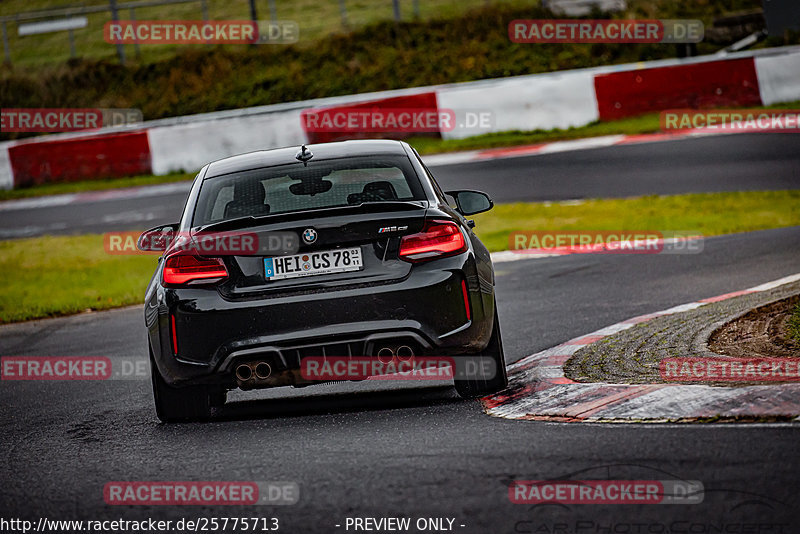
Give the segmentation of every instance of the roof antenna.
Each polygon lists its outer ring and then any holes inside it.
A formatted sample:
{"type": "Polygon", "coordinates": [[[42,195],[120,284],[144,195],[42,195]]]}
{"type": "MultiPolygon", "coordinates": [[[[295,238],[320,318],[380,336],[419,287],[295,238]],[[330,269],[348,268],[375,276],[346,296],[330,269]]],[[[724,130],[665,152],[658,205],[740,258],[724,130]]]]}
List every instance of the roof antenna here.
{"type": "Polygon", "coordinates": [[[300,151],[295,155],[296,159],[304,163],[304,167],[307,166],[308,161],[313,158],[313,153],[307,148],[305,144],[303,144],[300,151]]]}

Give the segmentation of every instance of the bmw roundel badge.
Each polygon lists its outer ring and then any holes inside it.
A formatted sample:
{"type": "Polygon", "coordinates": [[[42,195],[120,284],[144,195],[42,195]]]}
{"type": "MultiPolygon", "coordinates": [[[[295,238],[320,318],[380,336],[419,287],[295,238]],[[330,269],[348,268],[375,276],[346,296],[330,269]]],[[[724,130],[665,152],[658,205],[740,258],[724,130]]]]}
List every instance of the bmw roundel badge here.
{"type": "Polygon", "coordinates": [[[304,230],[302,235],[303,241],[308,244],[311,244],[315,242],[317,238],[317,232],[312,228],[308,228],[304,230]]]}

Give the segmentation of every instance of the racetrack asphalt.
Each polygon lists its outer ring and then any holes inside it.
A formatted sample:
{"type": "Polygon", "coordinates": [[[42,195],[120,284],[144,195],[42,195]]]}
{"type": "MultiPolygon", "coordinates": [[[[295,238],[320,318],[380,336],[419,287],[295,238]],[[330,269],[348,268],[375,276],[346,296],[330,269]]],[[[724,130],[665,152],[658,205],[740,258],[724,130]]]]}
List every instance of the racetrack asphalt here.
{"type": "MultiPolygon", "coordinates": [[[[504,420],[484,415],[478,402],[458,399],[450,386],[398,383],[357,383],[237,395],[212,423],[165,425],[156,420],[147,380],[94,382],[0,382],[0,442],[4,452],[1,470],[0,507],[3,517],[70,519],[263,516],[280,518],[281,532],[345,532],[346,517],[454,517],[455,531],[467,533],[559,532],[716,532],[758,522],[761,532],[799,532],[800,498],[796,492],[800,468],[794,453],[800,433],[800,424],[631,425],[578,424],[504,420]],[[291,480],[300,484],[300,503],[284,507],[108,506],[102,499],[106,482],[135,480],[291,480]],[[510,481],[551,479],[700,480],[704,489],[702,504],[612,504],[522,505],[509,502],[508,488],[510,481]]],[[[499,311],[508,362],[624,319],[703,298],[739,290],[795,273],[800,262],[800,227],[709,238],[699,255],[576,255],[496,264],[499,311]]],[[[115,359],[144,356],[146,348],[142,311],[139,307],[0,327],[0,355],[103,355],[115,359]]]]}
{"type": "MultiPolygon", "coordinates": [[[[540,201],[707,192],[794,189],[800,189],[800,135],[784,133],[768,133],[685,138],[669,141],[616,146],[576,151],[438,166],[431,169],[444,189],[478,189],[488,192],[496,202],[540,201]]],[[[115,192],[81,195],[81,202],[30,207],[32,200],[35,205],[47,204],[50,200],[34,199],[0,203],[0,240],[48,234],[71,234],[143,229],[176,221],[179,217],[189,188],[188,184],[147,187],[142,195],[116,198],[115,192]]]]}
{"type": "MultiPolygon", "coordinates": [[[[164,425],[156,421],[148,380],[95,382],[0,382],[0,443],[4,452],[0,472],[0,517],[88,519],[263,516],[280,518],[281,533],[343,532],[346,517],[453,517],[457,533],[726,532],[747,532],[746,525],[757,522],[762,533],[800,531],[799,463],[794,459],[800,424],[632,425],[577,424],[505,420],[484,415],[477,401],[460,400],[449,385],[396,382],[340,384],[233,395],[219,417],[209,424],[164,425]],[[106,482],[137,480],[290,480],[300,484],[300,503],[284,507],[108,506],[102,498],[106,482]],[[704,502],[692,505],[522,505],[509,502],[508,485],[514,479],[696,480],[704,484],[704,502]]],[[[496,264],[499,311],[508,362],[635,316],[753,286],[797,272],[800,261],[800,227],[709,238],[699,255],[574,255],[496,264]]],[[[800,187],[800,157],[796,137],[785,133],[700,138],[438,167],[433,170],[444,187],[486,189],[498,202],[800,187]]],[[[0,327],[0,355],[144,357],[147,352],[141,307],[132,308],[0,327]]],[[[186,192],[27,210],[0,210],[0,229],[38,233],[79,233],[141,228],[178,219],[186,192]]]]}

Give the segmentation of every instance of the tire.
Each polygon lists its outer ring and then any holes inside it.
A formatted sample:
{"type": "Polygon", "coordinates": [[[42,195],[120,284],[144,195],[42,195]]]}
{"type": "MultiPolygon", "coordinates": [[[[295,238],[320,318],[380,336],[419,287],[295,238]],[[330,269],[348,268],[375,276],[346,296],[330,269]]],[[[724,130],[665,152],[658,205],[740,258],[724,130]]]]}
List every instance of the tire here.
{"type": "Polygon", "coordinates": [[[220,386],[208,385],[199,385],[176,388],[166,383],[156,367],[151,351],[150,359],[152,383],[156,413],[158,418],[163,422],[192,421],[202,421],[210,418],[213,407],[220,406],[225,403],[226,391],[220,386]]]}
{"type": "MultiPolygon", "coordinates": [[[[489,344],[479,356],[492,359],[496,372],[488,376],[483,376],[479,373],[461,380],[457,379],[454,382],[456,391],[462,398],[471,399],[498,392],[506,388],[508,383],[499,320],[495,309],[493,329],[489,344]]],[[[463,372],[465,367],[462,365],[458,367],[463,372]]],[[[484,371],[481,366],[479,371],[484,371]]]]}

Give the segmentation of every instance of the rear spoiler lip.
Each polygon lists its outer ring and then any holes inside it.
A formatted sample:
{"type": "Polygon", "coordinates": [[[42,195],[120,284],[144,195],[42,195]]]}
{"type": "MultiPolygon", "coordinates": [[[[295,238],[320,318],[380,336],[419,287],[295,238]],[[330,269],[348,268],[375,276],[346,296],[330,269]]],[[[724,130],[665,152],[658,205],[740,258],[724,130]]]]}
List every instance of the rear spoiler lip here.
{"type": "Polygon", "coordinates": [[[412,200],[408,201],[392,201],[370,202],[349,206],[342,206],[285,213],[278,213],[245,220],[237,219],[191,228],[190,233],[194,235],[210,232],[257,227],[308,219],[333,217],[353,213],[366,213],[399,212],[414,209],[423,210],[426,214],[430,203],[426,200],[412,200]]]}

